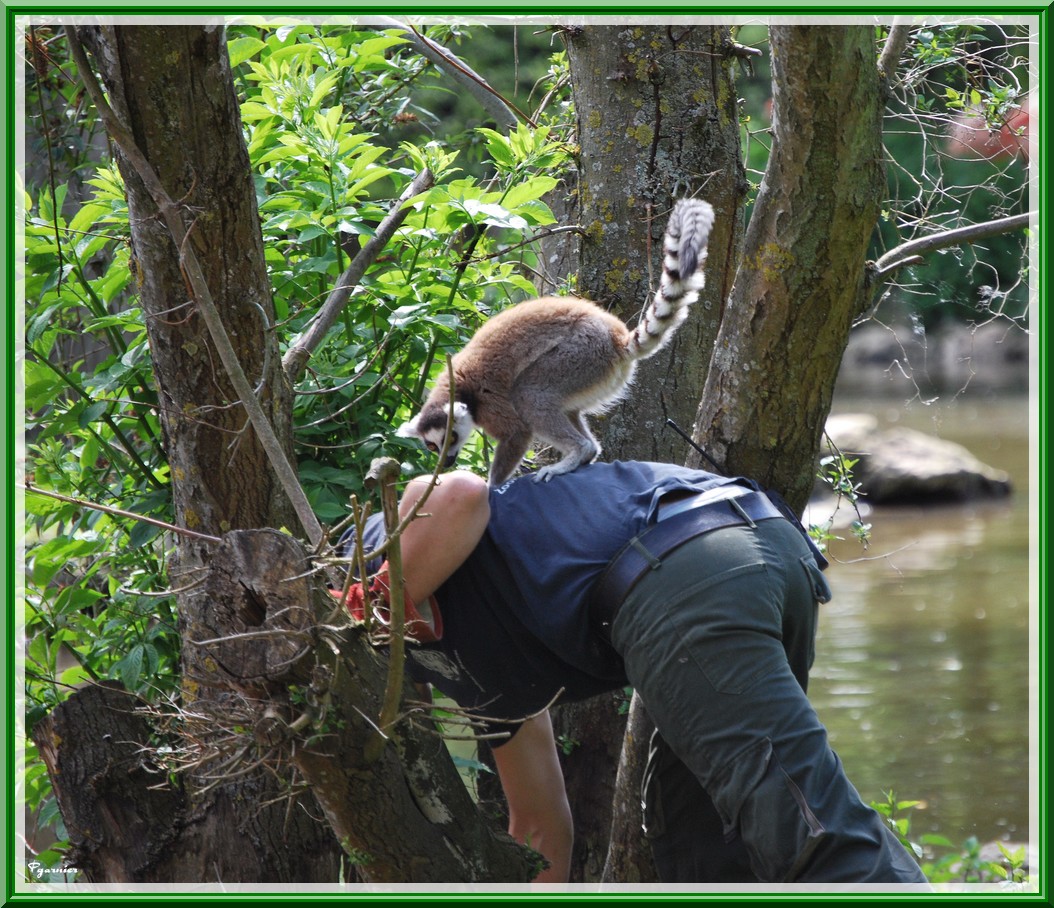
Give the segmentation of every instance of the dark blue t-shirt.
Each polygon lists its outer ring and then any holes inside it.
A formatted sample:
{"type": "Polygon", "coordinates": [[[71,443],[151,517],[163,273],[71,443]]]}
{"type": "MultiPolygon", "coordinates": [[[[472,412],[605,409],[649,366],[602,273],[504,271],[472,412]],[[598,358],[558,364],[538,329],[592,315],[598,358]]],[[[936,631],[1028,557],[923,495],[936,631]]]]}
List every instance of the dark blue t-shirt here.
{"type": "MultiPolygon", "coordinates": [[[[438,643],[408,648],[411,671],[416,680],[429,682],[464,707],[492,720],[520,720],[541,710],[559,694],[559,700],[577,700],[617,688],[627,683],[620,658],[590,628],[588,609],[589,590],[612,557],[652,522],[660,497],[677,490],[703,491],[735,480],[700,471],[658,463],[618,462],[588,465],[538,484],[529,475],[512,480],[490,493],[491,517],[482,540],[461,567],[435,592],[444,621],[444,637],[438,643]]],[[[383,525],[378,515],[367,524],[366,544],[374,548],[383,538],[383,525]]]]}

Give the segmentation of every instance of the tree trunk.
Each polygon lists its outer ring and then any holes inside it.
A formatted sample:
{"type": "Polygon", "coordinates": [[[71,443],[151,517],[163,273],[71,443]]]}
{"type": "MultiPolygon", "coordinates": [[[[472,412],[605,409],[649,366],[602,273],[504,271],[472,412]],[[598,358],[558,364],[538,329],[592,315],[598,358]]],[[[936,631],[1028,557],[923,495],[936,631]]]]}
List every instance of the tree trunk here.
{"type": "Polygon", "coordinates": [[[687,453],[682,439],[663,428],[667,417],[688,428],[695,414],[732,277],[741,231],[741,206],[747,186],[742,162],[729,29],[715,26],[589,26],[567,32],[580,153],[577,218],[585,228],[578,278],[578,293],[596,300],[633,325],[659,280],[662,238],[674,199],[696,195],[712,203],[716,213],[706,268],[707,286],[670,345],[640,365],[633,393],[598,426],[607,459],[632,458],[682,462],[687,453]]]}
{"type": "Polygon", "coordinates": [[[770,28],[773,77],[773,147],[746,235],[743,255],[695,422],[694,435],[727,472],[748,475],[782,492],[795,509],[803,509],[813,484],[815,459],[852,321],[863,296],[867,247],[877,222],[883,190],[880,83],[872,27],[792,26],[770,28]]]}
{"type": "Polygon", "coordinates": [[[554,733],[562,746],[561,762],[574,822],[574,839],[571,876],[572,882],[598,882],[602,880],[611,834],[612,808],[615,796],[615,768],[619,762],[626,717],[612,697],[605,695],[578,702],[560,705],[552,710],[554,733]]]}
{"type": "MultiPolygon", "coordinates": [[[[582,150],[580,218],[589,231],[583,246],[582,291],[627,312],[641,308],[647,272],[642,250],[657,247],[670,197],[691,193],[711,200],[718,215],[709,255],[706,292],[672,346],[639,371],[636,392],[605,428],[606,457],[629,456],[698,463],[677,437],[661,431],[667,416],[687,427],[728,473],[747,474],[786,493],[795,507],[803,508],[812,484],[815,456],[850,326],[863,290],[866,247],[877,220],[882,188],[880,100],[873,31],[869,28],[784,26],[771,29],[774,79],[774,148],[738,259],[738,213],[744,190],[726,32],[709,28],[584,28],[569,43],[582,150]],[[674,90],[673,60],[692,68],[691,83],[674,90]]],[[[626,738],[613,809],[586,826],[591,842],[610,824],[610,849],[605,880],[647,879],[651,869],[631,800],[638,799],[648,737],[631,729],[626,738]]]]}
{"type": "MultiPolygon", "coordinates": [[[[709,245],[706,288],[670,345],[639,366],[635,385],[627,399],[602,420],[592,419],[607,460],[629,458],[683,463],[688,453],[682,439],[664,426],[668,417],[687,429],[694,418],[728,291],[741,231],[741,206],[747,187],[742,163],[729,29],[710,26],[626,26],[581,27],[566,31],[580,150],[577,220],[585,227],[578,274],[578,293],[602,303],[632,325],[659,281],[662,239],[673,200],[691,195],[713,204],[717,216],[709,245]]],[[[557,730],[579,742],[563,759],[576,828],[572,880],[593,881],[602,878],[610,840],[622,842],[617,865],[631,878],[646,880],[654,875],[650,854],[639,833],[640,758],[628,759],[616,793],[615,772],[626,720],[603,698],[555,710],[557,730]]]]}
{"type": "Polygon", "coordinates": [[[612,799],[613,813],[610,842],[602,875],[603,882],[636,883],[650,883],[659,881],[649,848],[642,847],[641,836],[644,820],[642,806],[642,780],[647,761],[648,743],[655,728],[644,707],[642,700],[635,693],[631,701],[612,799]]]}
{"type": "MultiPolygon", "coordinates": [[[[82,27],[77,34],[93,52],[116,114],[124,122],[170,196],[185,203],[185,221],[213,297],[245,371],[286,448],[291,451],[290,393],[282,374],[253,184],[221,26],[171,26],[157,27],[82,27]]],[[[116,157],[126,185],[139,294],[148,330],[177,524],[215,536],[233,528],[269,526],[297,528],[295,519],[225,374],[181,272],[178,250],[134,168],[119,152],[116,157]]],[[[204,793],[205,779],[187,778],[187,794],[201,834],[193,850],[168,857],[175,878],[193,879],[202,853],[212,855],[205,879],[220,881],[336,881],[341,849],[307,794],[304,805],[288,811],[275,776],[261,771],[204,793]]],[[[178,605],[183,639],[184,707],[200,701],[207,710],[228,695],[212,686],[215,668],[190,641],[204,638],[211,602],[196,589],[180,595],[178,605]]],[[[187,587],[212,555],[210,543],[181,539],[171,571],[175,587],[187,587]]]]}
{"type": "MultiPolygon", "coordinates": [[[[175,712],[161,725],[177,733],[170,743],[184,761],[216,751],[228,756],[207,764],[219,779],[237,777],[252,769],[289,780],[292,766],[317,798],[328,825],[338,837],[359,878],[369,882],[424,883],[500,881],[527,882],[536,871],[528,852],[480,815],[422,707],[413,707],[385,732],[385,745],[374,758],[370,753],[388,677],[388,661],[363,632],[334,615],[334,601],[312,581],[311,560],[295,540],[276,530],[234,531],[223,538],[202,585],[211,607],[207,637],[197,641],[203,658],[215,664],[215,681],[229,696],[175,712]]],[[[74,847],[69,859],[92,882],[191,882],[253,878],[258,857],[231,832],[229,848],[217,848],[211,836],[212,811],[199,810],[158,761],[152,738],[159,730],[136,711],[145,705],[110,684],[78,691],[36,726],[33,735],[51,774],[74,847]]],[[[289,822],[300,809],[293,786],[276,792],[277,807],[289,822]]],[[[406,684],[403,703],[413,701],[413,690],[406,684]]],[[[323,880],[324,855],[315,873],[323,880]]],[[[261,810],[259,801],[245,807],[261,810]]]]}
{"type": "MultiPolygon", "coordinates": [[[[77,691],[32,728],[32,737],[52,778],[59,781],[53,788],[70,836],[71,848],[65,859],[68,866],[79,868],[88,882],[138,883],[183,878],[175,876],[168,864],[173,842],[187,829],[187,805],[183,790],[167,782],[163,771],[147,756],[152,730],[145,719],[133,711],[143,704],[114,682],[77,691]]],[[[213,868],[199,867],[199,880],[214,877],[213,868]]]]}
{"type": "MultiPolygon", "coordinates": [[[[215,641],[202,649],[219,665],[228,685],[243,695],[254,716],[255,743],[268,751],[273,765],[292,760],[316,796],[330,824],[364,879],[374,882],[527,882],[533,874],[526,851],[506,834],[485,823],[457,773],[423,705],[409,706],[393,726],[380,729],[387,743],[375,758],[367,745],[375,736],[389,669],[387,658],[370,644],[362,628],[333,627],[333,600],[309,581],[311,562],[298,542],[275,530],[235,531],[224,538],[205,583],[213,605],[215,641]]],[[[406,705],[416,698],[407,680],[401,701],[406,705]]]]}

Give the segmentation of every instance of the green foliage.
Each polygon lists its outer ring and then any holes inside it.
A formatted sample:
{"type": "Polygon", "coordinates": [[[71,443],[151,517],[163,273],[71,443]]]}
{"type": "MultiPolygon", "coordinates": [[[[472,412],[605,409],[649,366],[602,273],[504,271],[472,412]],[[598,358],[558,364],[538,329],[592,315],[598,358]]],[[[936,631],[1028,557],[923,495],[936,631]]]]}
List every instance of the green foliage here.
{"type": "MultiPolygon", "coordinates": [[[[924,234],[1027,211],[1027,177],[1023,155],[1006,152],[984,154],[968,150],[956,136],[965,136],[967,142],[997,136],[1020,111],[1028,83],[1026,37],[1019,29],[956,23],[915,29],[905,53],[907,64],[898,75],[887,125],[887,164],[891,201],[881,225],[881,241],[886,248],[924,234]]],[[[906,269],[900,277],[900,299],[921,329],[947,319],[982,321],[999,315],[1027,324],[1026,239],[1024,232],[993,237],[981,244],[950,249],[906,269]]]]}
{"type": "MultiPolygon", "coordinates": [[[[90,182],[95,193],[68,220],[63,214],[66,186],[42,190],[35,199],[27,196],[26,428],[30,440],[30,478],[36,487],[149,515],[168,515],[170,502],[144,325],[139,308],[123,304],[131,278],[128,249],[121,225],[128,223],[123,194],[112,170],[103,170],[90,182]]],[[[172,684],[176,650],[171,599],[154,595],[164,584],[167,555],[157,526],[115,519],[108,514],[33,496],[28,500],[27,595],[26,625],[29,724],[53,706],[69,688],[90,679],[119,678],[132,690],[172,684]]]]}
{"type": "Polygon", "coordinates": [[[923,802],[916,800],[898,800],[892,791],[884,793],[884,801],[871,801],[871,806],[883,817],[900,842],[917,858],[927,879],[932,883],[1008,883],[1019,887],[1030,882],[1027,867],[1024,847],[1012,850],[999,843],[1002,860],[994,861],[983,856],[980,842],[974,837],[969,837],[960,847],[941,835],[923,834],[915,841],[911,834],[911,816],[914,809],[924,807],[923,802]]]}
{"type": "MultiPolygon", "coordinates": [[[[850,528],[855,539],[865,548],[869,545],[871,525],[863,522],[859,506],[861,494],[860,484],[855,482],[853,476],[853,470],[859,459],[849,458],[840,451],[821,457],[817,479],[835,495],[838,507],[844,502],[856,511],[857,519],[853,520],[850,528]]],[[[821,550],[825,551],[832,542],[842,538],[833,533],[832,529],[835,517],[834,512],[826,524],[810,525],[808,529],[811,537],[821,550]]]]}
{"type": "MultiPolygon", "coordinates": [[[[530,277],[533,235],[555,221],[543,198],[570,157],[549,126],[519,128],[507,136],[487,128],[455,140],[486,154],[485,180],[458,169],[462,149],[450,141],[399,142],[393,124],[429,119],[415,97],[439,83],[435,70],[412,51],[402,34],[297,24],[275,25],[252,18],[230,29],[228,39],[257,196],[282,352],[304,330],[360,247],[415,175],[427,166],[435,173],[435,186],[414,200],[401,231],[366,272],[336,327],[315,354],[296,390],[293,418],[301,480],[320,519],[333,523],[346,515],[349,494],[360,494],[370,459],[382,453],[404,456],[410,469],[431,468],[424,450],[393,437],[392,427],[420,402],[430,378],[489,314],[534,292],[530,277]]],[[[52,166],[26,187],[26,377],[27,477],[35,489],[171,521],[172,504],[146,325],[137,301],[137,280],[122,178],[111,161],[89,162],[91,139],[99,126],[71,88],[77,84],[58,34],[40,33],[41,61],[29,90],[40,113],[34,135],[52,166]],[[81,157],[54,145],[78,133],[81,157]],[[65,182],[58,176],[75,170],[89,177],[65,182]]],[[[26,691],[29,728],[81,683],[114,678],[146,698],[177,693],[179,642],[169,567],[175,536],[159,527],[33,492],[27,498],[26,691]]],[[[64,837],[42,765],[33,761],[22,784],[39,826],[64,837]]],[[[456,37],[460,31],[450,26],[429,30],[436,41],[456,37]]]]}
{"type": "MultiPolygon", "coordinates": [[[[873,259],[903,243],[939,232],[1023,212],[1028,204],[1027,173],[1023,156],[1002,153],[985,156],[959,148],[952,138],[965,128],[978,137],[997,136],[1001,130],[1021,130],[1014,125],[1028,87],[1026,34],[1021,27],[953,23],[913,28],[897,74],[887,86],[892,96],[882,125],[886,150],[887,198],[871,250],[873,259]]],[[[1027,327],[1026,233],[993,236],[982,243],[949,248],[901,270],[896,283],[881,301],[881,315],[888,321],[909,320],[920,333],[946,320],[979,322],[1002,316],[1027,327]]],[[[771,151],[771,75],[766,56],[753,58],[738,80],[744,155],[750,187],[746,206],[749,214],[771,151]]],[[[759,25],[739,28],[736,40],[762,49],[768,40],[767,29],[759,25]]],[[[888,27],[875,29],[876,60],[888,36],[888,27]]]]}
{"type": "Polygon", "coordinates": [[[341,839],[341,846],[346,856],[349,863],[354,866],[360,866],[367,865],[374,860],[373,856],[366,852],[351,845],[349,838],[346,836],[341,839]]]}
{"type": "MultiPolygon", "coordinates": [[[[89,183],[93,194],[67,218],[67,185],[49,186],[26,198],[26,322],[25,403],[29,455],[26,474],[37,488],[153,516],[169,517],[171,505],[144,324],[140,310],[127,301],[133,283],[127,241],[127,209],[116,172],[104,167],[89,183]]],[[[175,688],[178,646],[172,597],[158,594],[167,584],[168,547],[159,528],[32,494],[27,499],[26,591],[24,616],[27,724],[30,728],[78,685],[110,678],[120,679],[128,689],[146,694],[175,688]]],[[[51,829],[60,842],[66,837],[42,765],[30,762],[24,783],[26,801],[37,829],[51,829]]],[[[47,869],[61,865],[62,844],[37,853],[34,862],[47,869]]]]}
{"type": "MultiPolygon", "coordinates": [[[[437,142],[388,148],[347,118],[346,92],[364,85],[383,91],[377,54],[350,53],[342,42],[322,61],[307,29],[298,41],[282,31],[266,37],[256,59],[246,61],[244,116],[250,157],[260,191],[262,226],[285,340],[302,332],[353,255],[360,237],[369,237],[395,195],[426,165],[436,174],[436,185],[415,200],[400,232],[376,265],[367,272],[339,327],[313,357],[310,370],[298,387],[294,414],[302,480],[321,520],[334,521],[345,515],[349,495],[362,493],[361,481],[370,460],[382,453],[398,453],[420,468],[426,465],[418,446],[392,439],[391,426],[423,397],[428,380],[490,313],[535,292],[526,272],[532,258],[521,242],[556,219],[541,198],[557,184],[551,173],[569,160],[561,143],[548,141],[549,128],[520,128],[508,137],[483,128],[495,172],[485,183],[461,173],[457,166],[458,150],[437,142]],[[507,247],[522,248],[518,257],[505,254],[507,247]],[[388,191],[378,200],[371,195],[383,187],[388,191]]],[[[368,46],[397,48],[402,39],[369,33],[368,46]]],[[[404,69],[394,58],[385,69],[404,77],[404,69]]]]}
{"type": "Polygon", "coordinates": [[[563,734],[559,734],[556,739],[556,743],[561,753],[568,757],[577,748],[581,746],[581,742],[574,738],[563,734]]]}

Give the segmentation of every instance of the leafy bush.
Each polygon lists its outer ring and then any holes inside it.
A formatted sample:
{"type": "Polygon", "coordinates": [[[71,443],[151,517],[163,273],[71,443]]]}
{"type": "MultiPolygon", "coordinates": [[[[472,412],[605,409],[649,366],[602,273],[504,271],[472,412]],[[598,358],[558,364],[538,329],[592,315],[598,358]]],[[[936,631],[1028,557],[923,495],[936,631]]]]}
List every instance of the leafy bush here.
{"type": "Polygon", "coordinates": [[[1012,850],[1000,843],[1001,860],[992,860],[983,856],[980,842],[974,837],[970,837],[959,847],[942,835],[924,834],[915,841],[911,835],[911,812],[923,803],[916,800],[898,800],[891,790],[885,794],[885,800],[871,802],[871,806],[882,815],[900,841],[918,860],[925,875],[931,883],[1007,883],[1019,888],[1030,882],[1023,846],[1012,850]]]}

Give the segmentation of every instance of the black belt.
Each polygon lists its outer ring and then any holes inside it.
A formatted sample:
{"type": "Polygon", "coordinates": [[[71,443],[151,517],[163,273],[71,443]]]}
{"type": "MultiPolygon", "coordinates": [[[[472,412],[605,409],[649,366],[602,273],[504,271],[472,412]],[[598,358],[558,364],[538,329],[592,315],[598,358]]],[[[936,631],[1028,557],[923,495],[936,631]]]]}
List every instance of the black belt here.
{"type": "Polygon", "coordinates": [[[619,608],[626,597],[647,572],[659,568],[662,558],[689,540],[715,530],[737,525],[752,525],[758,521],[784,516],[763,492],[750,492],[734,498],[719,500],[680,512],[651,526],[628,543],[609,563],[592,588],[590,602],[590,613],[593,625],[606,640],[610,639],[610,629],[619,608]]]}

